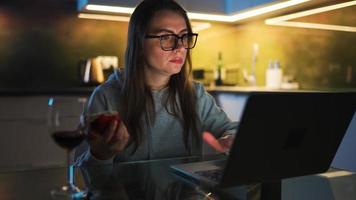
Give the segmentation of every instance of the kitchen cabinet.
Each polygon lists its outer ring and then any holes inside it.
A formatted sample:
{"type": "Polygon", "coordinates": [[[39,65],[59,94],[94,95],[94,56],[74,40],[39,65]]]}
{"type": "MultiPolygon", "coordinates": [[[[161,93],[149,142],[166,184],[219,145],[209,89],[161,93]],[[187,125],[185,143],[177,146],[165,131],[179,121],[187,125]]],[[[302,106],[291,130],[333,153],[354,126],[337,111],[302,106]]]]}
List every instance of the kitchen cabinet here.
{"type": "Polygon", "coordinates": [[[56,96],[47,95],[43,96],[7,97],[0,97],[0,145],[1,149],[0,154],[0,170],[12,170],[47,167],[54,166],[64,166],[66,162],[65,150],[58,147],[52,139],[48,130],[47,122],[48,100],[53,97],[64,99],[62,107],[63,106],[67,112],[66,115],[71,116],[70,123],[77,124],[82,110],[78,105],[77,100],[81,101],[85,100],[86,96],[56,96]]]}
{"type": "Polygon", "coordinates": [[[243,0],[226,0],[224,1],[225,5],[225,13],[230,14],[246,9],[252,8],[255,7],[275,1],[276,0],[247,0],[249,1],[243,0]]]}
{"type": "MultiPolygon", "coordinates": [[[[216,102],[217,105],[223,110],[224,110],[228,117],[233,121],[240,121],[244,107],[248,98],[248,93],[236,92],[222,92],[218,90],[211,90],[210,93],[214,98],[216,102]]],[[[211,155],[217,153],[216,151],[215,151],[208,145],[204,142],[203,145],[203,154],[206,155],[211,155]]]]}
{"type": "Polygon", "coordinates": [[[248,96],[247,94],[222,93],[215,96],[215,98],[217,103],[225,112],[229,117],[231,120],[236,121],[240,121],[244,107],[246,103],[248,96]]]}
{"type": "MultiPolygon", "coordinates": [[[[229,14],[261,5],[275,1],[276,0],[248,0],[250,1],[242,0],[177,0],[177,2],[181,4],[184,8],[190,12],[206,13],[215,14],[229,14]]],[[[78,0],[78,7],[79,11],[85,10],[85,6],[89,4],[104,5],[108,6],[131,7],[135,7],[142,0],[115,0],[117,1],[111,0],[78,0]]]]}

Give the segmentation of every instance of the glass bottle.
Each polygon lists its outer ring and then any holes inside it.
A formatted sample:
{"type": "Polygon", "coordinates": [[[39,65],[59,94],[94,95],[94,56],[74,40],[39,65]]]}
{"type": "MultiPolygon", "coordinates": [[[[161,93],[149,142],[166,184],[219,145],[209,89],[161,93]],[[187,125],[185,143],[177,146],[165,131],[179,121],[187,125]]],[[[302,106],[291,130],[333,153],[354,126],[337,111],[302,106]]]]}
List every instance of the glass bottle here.
{"type": "Polygon", "coordinates": [[[222,55],[220,51],[218,54],[217,72],[217,76],[215,80],[215,84],[216,86],[220,86],[223,85],[222,74],[222,66],[223,68],[222,64],[223,66],[222,61],[222,55]]]}

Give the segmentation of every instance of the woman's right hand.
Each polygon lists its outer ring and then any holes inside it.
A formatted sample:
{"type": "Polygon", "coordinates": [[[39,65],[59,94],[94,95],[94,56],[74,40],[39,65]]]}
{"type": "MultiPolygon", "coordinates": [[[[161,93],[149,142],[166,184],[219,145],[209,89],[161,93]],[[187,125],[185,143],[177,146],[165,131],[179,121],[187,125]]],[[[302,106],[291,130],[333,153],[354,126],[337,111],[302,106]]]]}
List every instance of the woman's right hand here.
{"type": "Polygon", "coordinates": [[[123,150],[124,150],[129,140],[129,134],[125,125],[122,121],[118,124],[117,120],[113,120],[108,128],[102,133],[100,133],[93,129],[89,130],[88,135],[88,141],[90,145],[90,150],[92,155],[96,158],[102,160],[106,160],[110,159],[123,150]]]}

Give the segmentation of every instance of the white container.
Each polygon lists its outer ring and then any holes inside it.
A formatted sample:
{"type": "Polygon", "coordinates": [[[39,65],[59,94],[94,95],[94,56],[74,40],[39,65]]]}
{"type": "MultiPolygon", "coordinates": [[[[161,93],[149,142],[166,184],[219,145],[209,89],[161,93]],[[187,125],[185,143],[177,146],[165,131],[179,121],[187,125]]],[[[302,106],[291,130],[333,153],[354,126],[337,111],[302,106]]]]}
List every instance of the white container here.
{"type": "Polygon", "coordinates": [[[282,81],[282,71],[280,67],[279,62],[277,61],[274,62],[270,61],[269,64],[269,66],[266,72],[266,87],[270,89],[279,89],[281,85],[282,81]]]}

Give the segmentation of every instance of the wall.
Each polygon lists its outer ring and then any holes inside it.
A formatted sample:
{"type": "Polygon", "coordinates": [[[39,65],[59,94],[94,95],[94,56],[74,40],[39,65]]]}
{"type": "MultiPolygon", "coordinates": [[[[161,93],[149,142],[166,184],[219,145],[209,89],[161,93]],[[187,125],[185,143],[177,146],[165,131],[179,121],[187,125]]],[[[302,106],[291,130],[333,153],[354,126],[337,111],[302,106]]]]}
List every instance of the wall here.
{"type": "MultiPolygon", "coordinates": [[[[213,24],[212,28],[202,31],[199,35],[198,43],[193,52],[194,63],[196,67],[200,68],[213,69],[216,65],[218,57],[218,51],[222,52],[224,64],[228,66],[233,65],[239,67],[240,71],[245,69],[249,72],[252,61],[252,50],[254,42],[259,44],[259,49],[258,58],[256,66],[257,74],[257,84],[261,86],[265,84],[265,72],[269,59],[279,59],[285,74],[294,75],[299,82],[302,88],[356,88],[356,44],[356,33],[309,29],[271,26],[264,24],[262,20],[238,25],[213,24]]],[[[355,26],[356,18],[354,14],[354,9],[344,9],[339,12],[320,14],[314,16],[306,17],[300,21],[311,22],[328,23],[355,26]]],[[[240,73],[239,84],[245,84],[240,73]]]]}
{"type": "Polygon", "coordinates": [[[120,66],[123,66],[123,53],[126,45],[127,23],[80,19],[77,17],[76,4],[75,0],[39,0],[31,1],[31,5],[20,0],[8,3],[0,3],[0,88],[58,88],[80,86],[78,65],[80,60],[99,55],[111,55],[118,56],[120,66]]]}

